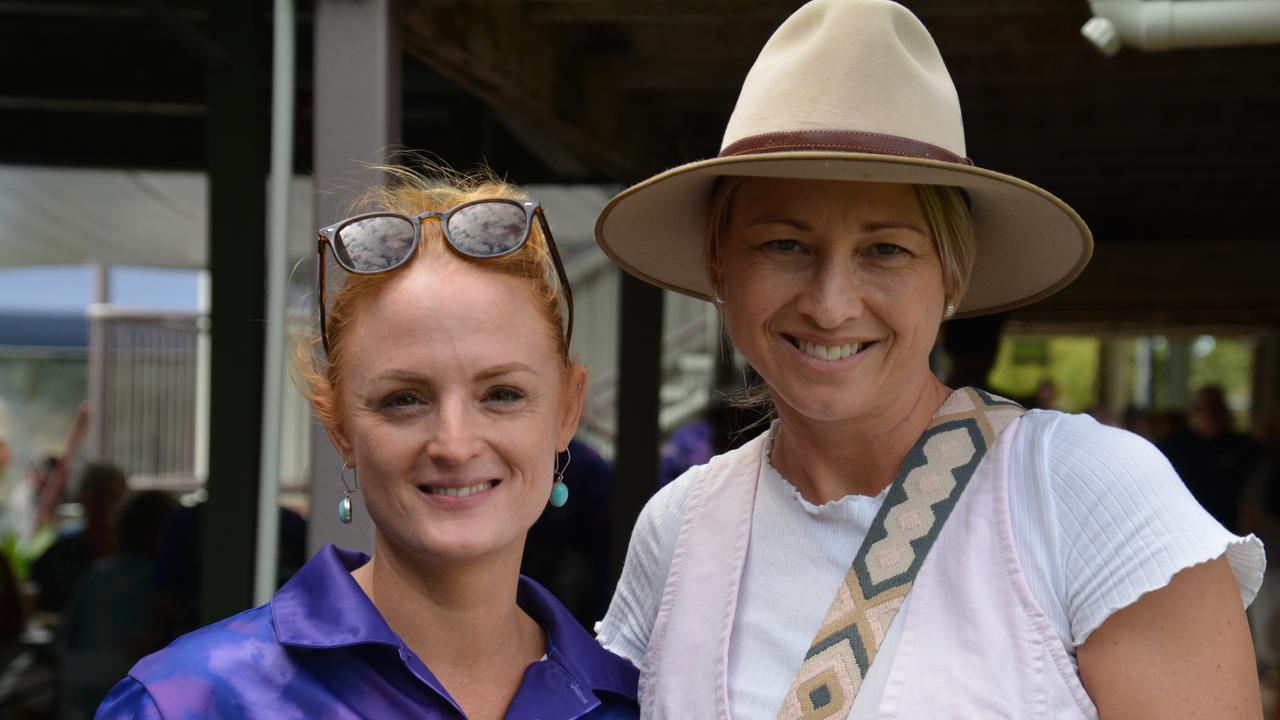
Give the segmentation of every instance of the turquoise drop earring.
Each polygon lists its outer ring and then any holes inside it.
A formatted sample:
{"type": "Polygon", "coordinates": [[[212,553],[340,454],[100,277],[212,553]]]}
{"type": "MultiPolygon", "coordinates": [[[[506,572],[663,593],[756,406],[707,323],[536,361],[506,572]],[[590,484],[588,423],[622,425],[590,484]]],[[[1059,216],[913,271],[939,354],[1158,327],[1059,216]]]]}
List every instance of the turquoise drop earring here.
{"type": "Polygon", "coordinates": [[[338,511],[339,520],[344,524],[350,524],[353,518],[351,497],[355,490],[348,484],[344,473],[349,469],[351,469],[353,474],[353,480],[358,490],[358,476],[355,468],[350,468],[349,468],[345,461],[339,475],[345,489],[344,495],[339,502],[338,511]]]}
{"type": "Polygon", "coordinates": [[[571,461],[571,455],[567,446],[565,450],[566,457],[566,461],[563,467],[558,468],[555,473],[555,477],[549,501],[550,505],[557,508],[563,507],[567,502],[569,495],[569,490],[567,486],[564,482],[564,474],[571,461]]]}

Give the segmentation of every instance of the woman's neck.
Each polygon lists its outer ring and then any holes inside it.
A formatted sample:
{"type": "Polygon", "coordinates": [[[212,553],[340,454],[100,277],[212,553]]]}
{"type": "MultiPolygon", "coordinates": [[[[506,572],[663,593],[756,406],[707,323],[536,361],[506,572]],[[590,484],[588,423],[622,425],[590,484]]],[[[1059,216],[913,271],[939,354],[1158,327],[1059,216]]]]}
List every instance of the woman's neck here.
{"type": "Polygon", "coordinates": [[[850,495],[875,496],[893,482],[905,458],[951,390],[930,375],[921,381],[916,391],[905,393],[883,405],[873,407],[861,416],[838,421],[813,420],[779,403],[778,410],[780,421],[772,446],[771,463],[797,489],[805,500],[818,505],[850,495]]]}
{"type": "Polygon", "coordinates": [[[392,630],[426,664],[469,718],[503,717],[528,665],[545,654],[545,639],[540,627],[516,604],[521,547],[467,562],[435,563],[402,553],[379,534],[373,558],[352,574],[392,630]]]}

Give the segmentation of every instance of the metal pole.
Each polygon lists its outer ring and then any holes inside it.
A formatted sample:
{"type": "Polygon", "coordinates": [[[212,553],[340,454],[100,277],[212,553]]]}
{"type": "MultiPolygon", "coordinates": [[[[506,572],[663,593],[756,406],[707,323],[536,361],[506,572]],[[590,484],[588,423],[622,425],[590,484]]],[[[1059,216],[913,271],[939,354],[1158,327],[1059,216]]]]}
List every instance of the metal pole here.
{"type": "Polygon", "coordinates": [[[266,182],[268,153],[268,106],[265,93],[266,9],[258,0],[221,0],[208,6],[212,39],[226,50],[227,61],[210,68],[208,81],[209,269],[212,277],[210,439],[209,496],[202,513],[200,618],[205,624],[253,606],[253,600],[263,389],[266,264],[266,182]]]}
{"type": "Polygon", "coordinates": [[[194,429],[193,438],[194,473],[198,482],[203,483],[207,482],[209,475],[209,424],[211,361],[210,323],[209,319],[211,304],[211,279],[208,270],[200,270],[197,279],[197,288],[199,316],[196,320],[197,335],[196,341],[195,396],[194,429]]]}
{"type": "Polygon", "coordinates": [[[621,306],[619,316],[619,374],[616,406],[618,439],[615,460],[616,487],[611,544],[612,567],[615,580],[620,575],[632,529],[641,509],[656,489],[658,476],[659,406],[664,298],[662,291],[628,275],[623,275],[621,286],[621,306]]]}
{"type": "Polygon", "coordinates": [[[268,249],[267,302],[262,435],[254,591],[255,603],[267,603],[276,588],[278,547],[280,462],[287,285],[289,272],[287,251],[290,186],[292,173],[293,120],[294,116],[294,10],[292,0],[275,0],[273,24],[273,69],[271,125],[271,151],[268,208],[268,249]]]}
{"type": "Polygon", "coordinates": [[[96,262],[92,265],[93,281],[93,306],[87,311],[89,326],[88,370],[88,396],[90,412],[90,427],[87,448],[89,456],[95,459],[103,458],[105,449],[105,419],[102,414],[106,404],[106,392],[107,348],[105,319],[94,309],[106,307],[110,300],[109,267],[96,262]]]}
{"type": "MultiPolygon", "coordinates": [[[[390,0],[317,0],[314,7],[314,115],[313,154],[315,190],[314,228],[335,221],[362,186],[382,180],[363,170],[365,163],[387,162],[387,149],[399,143],[400,111],[400,48],[390,0]]],[[[319,422],[312,423],[310,512],[307,549],[310,554],[328,542],[368,552],[373,550],[373,529],[358,491],[354,497],[354,520],[349,526],[339,522],[336,511],[342,493],[338,475],[342,463],[319,422]]]]}

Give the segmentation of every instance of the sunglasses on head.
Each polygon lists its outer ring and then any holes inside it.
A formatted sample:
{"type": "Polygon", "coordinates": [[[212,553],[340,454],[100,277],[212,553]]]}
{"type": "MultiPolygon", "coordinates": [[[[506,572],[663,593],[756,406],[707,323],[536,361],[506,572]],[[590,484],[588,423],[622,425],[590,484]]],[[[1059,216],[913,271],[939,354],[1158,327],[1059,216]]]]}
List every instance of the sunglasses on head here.
{"type": "Polygon", "coordinates": [[[317,250],[317,281],[322,341],[327,354],[329,350],[325,312],[325,246],[329,245],[338,264],[351,274],[374,275],[395,270],[407,264],[419,245],[423,220],[432,219],[438,220],[444,240],[452,250],[465,257],[478,260],[498,259],[513,254],[525,246],[532,231],[533,218],[538,219],[562,289],[567,311],[566,346],[571,343],[574,314],[570,286],[543,210],[537,202],[502,199],[479,199],[460,204],[442,212],[424,212],[412,216],[389,212],[377,212],[358,215],[320,229],[317,250]]]}

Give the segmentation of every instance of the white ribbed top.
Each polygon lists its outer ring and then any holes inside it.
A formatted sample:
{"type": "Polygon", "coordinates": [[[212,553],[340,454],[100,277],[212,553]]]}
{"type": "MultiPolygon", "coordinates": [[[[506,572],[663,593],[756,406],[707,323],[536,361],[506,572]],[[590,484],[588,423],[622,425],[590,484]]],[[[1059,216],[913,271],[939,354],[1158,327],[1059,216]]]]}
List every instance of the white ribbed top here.
{"type": "MultiPolygon", "coordinates": [[[[1010,463],[1009,496],[1016,550],[1031,592],[1053,624],[1069,656],[1103,621],[1147,592],[1165,586],[1176,572],[1226,553],[1246,606],[1256,595],[1265,565],[1261,543],[1253,536],[1243,539],[1230,534],[1196,503],[1160,452],[1137,435],[1098,424],[1087,416],[1031,410],[1020,424],[1010,463]]],[[[852,495],[818,507],[808,502],[767,463],[757,490],[751,537],[730,649],[729,674],[731,713],[738,720],[774,717],[791,679],[884,498],[852,495]]],[[[623,574],[606,617],[596,627],[600,643],[639,666],[656,616],[686,499],[702,468],[696,466],[655,495],[646,506],[634,529],[623,574]]],[[[874,716],[891,662],[874,662],[854,704],[851,719],[874,716]]],[[[878,656],[893,658],[910,595],[887,634],[878,656]]]]}

